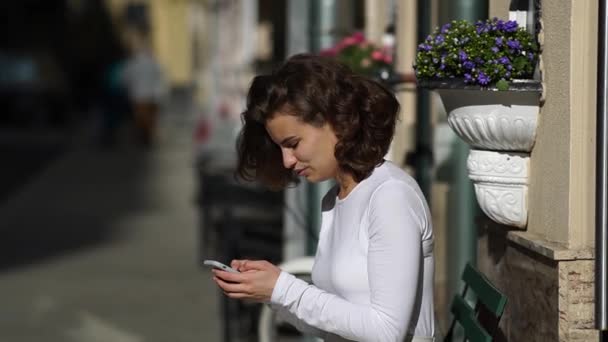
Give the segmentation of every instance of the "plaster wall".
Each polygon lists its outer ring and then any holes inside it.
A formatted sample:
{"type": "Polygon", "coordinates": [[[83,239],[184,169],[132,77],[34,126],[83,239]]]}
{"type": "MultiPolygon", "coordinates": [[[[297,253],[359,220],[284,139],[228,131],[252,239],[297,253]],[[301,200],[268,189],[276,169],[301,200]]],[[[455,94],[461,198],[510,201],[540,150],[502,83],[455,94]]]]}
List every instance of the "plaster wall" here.
{"type": "MultiPolygon", "coordinates": [[[[412,73],[417,39],[417,10],[416,1],[408,0],[399,3],[397,7],[396,35],[397,47],[396,71],[403,73],[412,73]]],[[[416,98],[415,85],[411,84],[400,85],[401,90],[396,93],[401,106],[400,119],[397,124],[395,136],[389,152],[391,159],[399,165],[403,165],[405,154],[414,148],[414,130],[416,114],[416,98]]]]}
{"type": "Polygon", "coordinates": [[[192,82],[192,41],[188,18],[188,0],[175,0],[170,2],[162,1],[150,1],[150,12],[152,27],[152,40],[154,49],[159,60],[163,66],[169,82],[173,85],[187,85],[192,82]]]}
{"type": "MultiPolygon", "coordinates": [[[[558,242],[572,249],[588,248],[593,246],[595,139],[595,98],[597,63],[597,0],[571,1],[543,1],[542,6],[542,18],[543,28],[539,38],[542,49],[540,68],[544,89],[544,102],[541,109],[535,146],[531,155],[531,164],[529,194],[529,219],[527,231],[544,237],[547,241],[558,242]]],[[[490,16],[508,18],[508,0],[491,1],[490,16]]]]}

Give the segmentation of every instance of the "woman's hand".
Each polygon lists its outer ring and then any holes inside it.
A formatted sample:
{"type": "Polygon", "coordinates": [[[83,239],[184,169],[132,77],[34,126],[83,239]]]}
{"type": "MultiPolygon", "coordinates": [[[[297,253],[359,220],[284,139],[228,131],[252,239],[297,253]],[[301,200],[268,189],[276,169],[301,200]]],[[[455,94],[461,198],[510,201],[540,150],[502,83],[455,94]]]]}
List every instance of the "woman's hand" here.
{"type": "Polygon", "coordinates": [[[242,273],[232,273],[214,269],[214,280],[229,298],[250,300],[260,302],[266,302],[270,301],[274,287],[281,271],[278,267],[266,261],[236,260],[231,261],[231,267],[240,271],[242,273]]]}

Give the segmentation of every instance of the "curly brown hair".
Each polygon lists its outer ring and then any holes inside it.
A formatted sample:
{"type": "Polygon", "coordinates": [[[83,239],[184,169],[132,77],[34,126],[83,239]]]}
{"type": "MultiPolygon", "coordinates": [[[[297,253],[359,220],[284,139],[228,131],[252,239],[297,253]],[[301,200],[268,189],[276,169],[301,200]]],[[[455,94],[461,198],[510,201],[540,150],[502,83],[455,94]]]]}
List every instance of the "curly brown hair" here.
{"type": "Polygon", "coordinates": [[[247,180],[257,180],[271,188],[278,189],[283,188],[296,179],[292,171],[283,166],[280,147],[272,141],[265,127],[265,123],[277,113],[288,113],[297,117],[305,123],[320,127],[328,123],[338,139],[334,154],[340,169],[352,175],[355,181],[359,182],[368,177],[376,166],[382,163],[392,140],[400,106],[393,93],[380,83],[353,73],[349,68],[331,58],[308,54],[300,54],[292,57],[271,74],[254,77],[247,96],[247,107],[241,115],[244,126],[241,131],[237,142],[238,162],[236,173],[238,177],[247,180]]]}

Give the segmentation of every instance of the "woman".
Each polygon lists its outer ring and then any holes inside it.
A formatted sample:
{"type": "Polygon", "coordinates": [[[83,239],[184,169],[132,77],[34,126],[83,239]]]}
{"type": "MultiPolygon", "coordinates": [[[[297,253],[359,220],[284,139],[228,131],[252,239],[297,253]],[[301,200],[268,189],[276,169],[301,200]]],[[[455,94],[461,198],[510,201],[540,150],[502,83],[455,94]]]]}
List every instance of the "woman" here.
{"type": "Polygon", "coordinates": [[[246,109],[243,114],[244,125],[238,142],[239,156],[238,174],[245,179],[258,180],[274,188],[286,187],[298,175],[313,183],[333,178],[337,185],[329,191],[322,201],[322,226],[312,274],[314,286],[296,278],[265,261],[235,260],[230,265],[243,273],[237,274],[214,270],[214,280],[230,298],[253,300],[268,303],[282,316],[302,331],[315,334],[329,341],[403,341],[405,336],[416,341],[432,341],[435,330],[433,306],[433,235],[429,210],[422,194],[414,180],[398,167],[384,159],[393,136],[399,105],[393,94],[378,83],[354,74],[346,67],[330,59],[309,55],[295,55],[271,75],[255,76],[249,91],[246,109]]]}

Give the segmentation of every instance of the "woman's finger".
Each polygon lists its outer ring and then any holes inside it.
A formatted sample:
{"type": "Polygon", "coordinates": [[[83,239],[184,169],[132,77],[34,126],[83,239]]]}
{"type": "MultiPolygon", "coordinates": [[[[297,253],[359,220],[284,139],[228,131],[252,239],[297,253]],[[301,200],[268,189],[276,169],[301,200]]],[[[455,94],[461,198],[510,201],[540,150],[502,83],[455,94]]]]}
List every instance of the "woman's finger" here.
{"type": "Polygon", "coordinates": [[[235,259],[231,261],[231,267],[240,271],[240,268],[245,260],[243,260],[235,259]]]}
{"type": "Polygon", "coordinates": [[[241,283],[247,280],[245,274],[239,273],[234,273],[216,269],[211,270],[217,278],[218,277],[228,282],[237,283],[241,283]]]}
{"type": "Polygon", "coordinates": [[[230,283],[223,280],[221,278],[215,277],[214,279],[218,285],[224,292],[235,293],[242,292],[246,292],[247,287],[245,284],[239,283],[230,283]]]}
{"type": "Polygon", "coordinates": [[[251,295],[243,293],[238,293],[224,292],[225,295],[230,298],[235,299],[250,299],[252,298],[251,295]]]}
{"type": "Polygon", "coordinates": [[[256,270],[263,270],[267,268],[269,264],[267,261],[263,260],[246,260],[241,264],[240,268],[241,267],[243,271],[256,270]]]}

